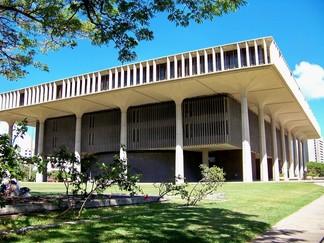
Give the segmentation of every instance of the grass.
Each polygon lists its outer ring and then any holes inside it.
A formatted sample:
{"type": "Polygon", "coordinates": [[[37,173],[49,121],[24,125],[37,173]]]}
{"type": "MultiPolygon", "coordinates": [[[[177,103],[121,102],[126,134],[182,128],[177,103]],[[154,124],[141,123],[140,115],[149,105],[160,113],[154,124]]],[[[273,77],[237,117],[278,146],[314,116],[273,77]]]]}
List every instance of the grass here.
{"type": "MultiPolygon", "coordinates": [[[[225,200],[217,201],[204,201],[193,207],[183,207],[183,200],[177,199],[162,204],[129,206],[87,210],[83,216],[87,218],[106,217],[115,216],[106,220],[48,229],[27,232],[23,234],[10,234],[3,236],[0,240],[12,242],[135,242],[247,242],[270,227],[283,218],[324,194],[324,188],[310,183],[293,182],[287,183],[226,183],[219,191],[225,192],[226,196],[225,200]]],[[[32,216],[23,216],[12,219],[1,219],[0,229],[17,228],[30,225],[45,224],[66,221],[71,219],[62,219],[58,217],[58,213],[45,213],[32,216]]],[[[31,187],[33,195],[51,192],[56,193],[64,193],[64,185],[57,183],[45,183],[41,184],[33,183],[22,185],[31,187]]],[[[142,187],[145,193],[156,195],[157,191],[151,184],[143,184],[142,187]]],[[[118,189],[112,188],[107,193],[116,193],[118,189]]]]}

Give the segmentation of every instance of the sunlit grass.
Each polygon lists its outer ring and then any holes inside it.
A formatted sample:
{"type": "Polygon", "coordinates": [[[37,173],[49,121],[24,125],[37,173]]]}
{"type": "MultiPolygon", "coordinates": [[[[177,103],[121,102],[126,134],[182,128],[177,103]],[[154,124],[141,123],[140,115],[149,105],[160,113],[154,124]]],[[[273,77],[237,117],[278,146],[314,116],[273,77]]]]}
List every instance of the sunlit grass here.
{"type": "MultiPolygon", "coordinates": [[[[10,234],[1,239],[10,242],[143,242],[247,242],[256,235],[263,232],[281,219],[324,194],[324,188],[313,184],[296,182],[290,183],[226,183],[218,190],[226,194],[225,200],[211,201],[206,200],[193,207],[183,207],[184,201],[180,199],[174,199],[166,203],[159,204],[116,207],[86,210],[84,218],[112,217],[101,221],[57,228],[32,231],[22,235],[10,234]]],[[[17,228],[29,225],[53,223],[63,221],[71,220],[71,218],[61,219],[58,213],[45,213],[34,216],[24,216],[13,219],[1,220],[1,229],[17,228]]],[[[52,192],[59,193],[64,193],[64,186],[58,183],[25,184],[32,189],[32,193],[39,194],[52,192]]],[[[150,195],[157,194],[157,189],[150,184],[142,184],[143,191],[150,195]]],[[[115,187],[106,193],[119,193],[115,187]]]]}

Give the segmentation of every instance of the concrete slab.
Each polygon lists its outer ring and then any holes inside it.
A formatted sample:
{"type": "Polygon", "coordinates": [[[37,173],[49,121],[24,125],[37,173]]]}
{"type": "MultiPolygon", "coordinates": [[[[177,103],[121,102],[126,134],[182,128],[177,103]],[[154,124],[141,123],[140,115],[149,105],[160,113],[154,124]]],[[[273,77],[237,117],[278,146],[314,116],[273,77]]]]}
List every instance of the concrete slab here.
{"type": "Polygon", "coordinates": [[[272,228],[263,234],[254,239],[252,243],[266,243],[270,242],[274,243],[289,242],[297,242],[324,243],[324,195],[302,208],[296,212],[280,221],[272,228]]]}

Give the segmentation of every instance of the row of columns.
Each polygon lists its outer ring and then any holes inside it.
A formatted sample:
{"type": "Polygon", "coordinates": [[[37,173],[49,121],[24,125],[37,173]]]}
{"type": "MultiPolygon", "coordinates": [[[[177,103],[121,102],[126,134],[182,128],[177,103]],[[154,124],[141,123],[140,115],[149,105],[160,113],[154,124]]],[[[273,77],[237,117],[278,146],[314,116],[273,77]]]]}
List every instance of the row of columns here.
{"type": "MultiPolygon", "coordinates": [[[[282,159],[282,170],[285,181],[286,180],[295,178],[302,179],[304,175],[304,165],[303,148],[304,146],[301,140],[299,140],[288,131],[288,159],[286,155],[286,144],[284,124],[282,122],[280,132],[282,159]]],[[[243,181],[248,182],[253,181],[250,136],[249,120],[248,113],[249,113],[248,106],[247,92],[243,91],[241,94],[242,142],[242,155],[243,181]]],[[[182,115],[182,99],[175,99],[176,109],[176,137],[175,160],[175,176],[180,184],[183,182],[184,174],[184,161],[183,138],[182,115]]],[[[260,167],[261,181],[268,181],[268,163],[267,158],[264,113],[264,105],[259,105],[259,111],[260,167]]],[[[276,130],[275,116],[272,116],[271,132],[272,136],[272,145],[273,149],[272,154],[272,159],[273,163],[272,168],[273,180],[278,182],[280,176],[277,135],[276,130]]],[[[127,146],[127,107],[120,107],[121,111],[121,121],[120,144],[127,146]]],[[[76,114],[75,149],[76,156],[80,156],[81,152],[81,129],[82,113],[76,114]]],[[[43,151],[44,127],[45,118],[39,121],[38,130],[38,142],[37,153],[42,155],[43,151]]],[[[208,163],[208,150],[203,150],[202,153],[203,163],[208,163]]],[[[127,158],[127,153],[121,147],[120,152],[120,158],[126,160],[127,158]]],[[[13,122],[9,126],[9,134],[12,134],[12,130],[13,122]]]]}
{"type": "Polygon", "coordinates": [[[235,51],[237,63],[236,67],[241,68],[242,65],[241,60],[245,57],[244,66],[259,65],[259,60],[264,59],[264,64],[268,64],[269,46],[265,38],[256,40],[237,43],[229,48],[228,46],[222,46],[170,56],[160,59],[153,59],[149,61],[114,68],[64,79],[58,81],[35,86],[2,94],[0,94],[0,110],[16,108],[22,106],[37,104],[57,100],[55,99],[68,98],[102,91],[102,79],[104,75],[108,75],[108,84],[105,89],[113,89],[143,84],[145,80],[155,82],[157,81],[158,65],[165,64],[166,68],[164,77],[165,81],[174,78],[182,78],[188,76],[197,75],[210,72],[223,71],[226,69],[225,64],[225,57],[226,51],[235,51]],[[198,60],[196,64],[196,72],[193,71],[193,61],[194,57],[198,60]],[[216,53],[220,53],[220,60],[216,60],[216,53]],[[213,56],[211,62],[207,59],[210,54],[213,56]],[[253,56],[249,51],[251,48],[255,50],[253,56]],[[189,58],[187,66],[185,66],[185,60],[189,58]],[[200,58],[204,64],[201,68],[200,64],[200,58]],[[240,52],[245,48],[245,54],[240,52]],[[220,61],[220,70],[217,66],[220,61]],[[264,47],[259,50],[258,46],[264,47]],[[256,61],[252,64],[252,59],[256,61]],[[181,64],[177,63],[181,60],[181,64]]]}
{"type": "MultiPolygon", "coordinates": [[[[304,173],[305,167],[304,149],[305,145],[304,142],[291,134],[291,130],[287,131],[288,135],[288,160],[286,154],[286,149],[285,128],[284,123],[281,123],[280,129],[280,133],[282,157],[282,171],[284,180],[295,179],[303,179],[305,175],[304,173]]],[[[241,93],[241,107],[242,129],[242,157],[243,177],[243,181],[248,182],[253,181],[252,168],[251,148],[250,143],[250,133],[248,112],[247,91],[244,89],[241,93]]],[[[259,144],[260,154],[260,181],[269,181],[268,170],[268,157],[266,149],[266,136],[265,129],[264,110],[265,104],[261,102],[258,107],[259,144]]],[[[272,173],[274,181],[280,181],[280,174],[278,150],[278,140],[276,130],[276,116],[273,114],[271,118],[272,154],[272,173]]]]}

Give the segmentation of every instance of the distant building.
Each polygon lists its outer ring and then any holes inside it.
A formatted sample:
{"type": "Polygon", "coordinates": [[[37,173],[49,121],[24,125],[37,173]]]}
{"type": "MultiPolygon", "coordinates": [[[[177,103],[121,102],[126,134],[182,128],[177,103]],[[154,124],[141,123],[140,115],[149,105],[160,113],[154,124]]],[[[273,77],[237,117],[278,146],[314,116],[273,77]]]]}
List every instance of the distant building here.
{"type": "Polygon", "coordinates": [[[308,148],[307,161],[310,162],[320,162],[324,163],[324,145],[322,137],[321,139],[316,139],[308,140],[307,143],[308,148]]]}
{"type": "MultiPolygon", "coordinates": [[[[168,180],[177,176],[185,177],[189,181],[197,181],[200,177],[199,165],[203,163],[222,167],[226,173],[226,180],[239,180],[247,182],[256,180],[267,181],[271,180],[278,181],[281,173],[285,180],[304,177],[305,155],[305,140],[320,138],[320,128],[272,36],[182,53],[65,78],[55,81],[0,94],[0,119],[12,125],[14,121],[21,120],[27,117],[29,122],[36,127],[36,153],[46,156],[64,144],[77,153],[89,152],[97,154],[101,160],[110,160],[117,151],[121,157],[126,158],[133,172],[142,174],[141,181],[146,182],[156,182],[168,180]],[[126,145],[127,152],[120,151],[120,144],[126,145]]],[[[89,62],[95,57],[89,56],[83,59],[89,62]]]]}

